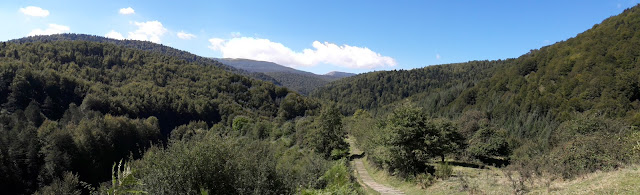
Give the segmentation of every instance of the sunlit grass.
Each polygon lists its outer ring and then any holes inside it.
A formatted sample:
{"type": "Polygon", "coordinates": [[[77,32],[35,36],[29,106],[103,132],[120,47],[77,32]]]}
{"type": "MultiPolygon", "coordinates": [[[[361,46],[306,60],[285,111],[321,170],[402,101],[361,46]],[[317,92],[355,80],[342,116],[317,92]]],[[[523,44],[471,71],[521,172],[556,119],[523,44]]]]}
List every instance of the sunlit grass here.
{"type": "MultiPolygon", "coordinates": [[[[473,168],[458,166],[453,166],[453,175],[449,179],[443,180],[438,179],[435,183],[426,189],[421,189],[416,183],[392,176],[385,171],[379,169],[373,166],[364,157],[363,161],[367,170],[371,176],[376,182],[396,188],[408,194],[513,194],[513,189],[510,182],[505,175],[505,172],[500,169],[493,167],[482,169],[473,168]]],[[[549,180],[549,176],[541,176],[535,177],[525,183],[526,194],[640,194],[640,165],[633,165],[618,170],[607,172],[597,172],[585,175],[575,179],[566,181],[561,179],[549,180]]],[[[520,177],[515,172],[514,178],[520,177]]]]}

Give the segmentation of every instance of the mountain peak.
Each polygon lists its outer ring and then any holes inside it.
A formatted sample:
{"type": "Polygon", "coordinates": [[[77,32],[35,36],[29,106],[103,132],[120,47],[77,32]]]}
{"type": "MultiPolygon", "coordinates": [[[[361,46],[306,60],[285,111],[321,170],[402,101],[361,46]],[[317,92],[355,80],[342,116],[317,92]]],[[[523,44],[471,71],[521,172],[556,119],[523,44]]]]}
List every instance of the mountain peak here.
{"type": "Polygon", "coordinates": [[[356,75],[357,74],[344,72],[336,71],[333,71],[329,72],[323,75],[328,76],[340,78],[348,77],[356,75]]]}

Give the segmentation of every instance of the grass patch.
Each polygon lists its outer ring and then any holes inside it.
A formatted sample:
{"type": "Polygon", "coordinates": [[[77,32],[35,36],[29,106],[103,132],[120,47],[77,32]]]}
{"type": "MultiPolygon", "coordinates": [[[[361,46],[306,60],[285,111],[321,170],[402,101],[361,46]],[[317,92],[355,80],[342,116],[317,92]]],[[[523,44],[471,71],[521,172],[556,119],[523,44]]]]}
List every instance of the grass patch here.
{"type": "Polygon", "coordinates": [[[371,177],[377,182],[381,184],[389,186],[402,191],[407,195],[418,194],[424,194],[428,191],[421,189],[419,185],[411,181],[406,181],[403,179],[389,175],[386,171],[377,168],[373,166],[368,162],[367,158],[362,158],[365,168],[368,172],[371,177]]]}
{"type": "Polygon", "coordinates": [[[555,181],[551,184],[551,188],[550,192],[545,189],[535,189],[531,191],[531,194],[640,194],[640,165],[633,165],[624,168],[608,172],[601,172],[599,171],[581,176],[576,179],[567,181],[555,181]]]}
{"type": "MultiPolygon", "coordinates": [[[[432,185],[426,189],[422,189],[418,184],[412,181],[407,181],[390,175],[384,171],[374,167],[364,158],[363,160],[365,167],[371,176],[376,182],[396,188],[403,191],[407,194],[440,194],[444,195],[453,194],[513,194],[513,189],[503,170],[495,167],[489,167],[482,169],[458,166],[452,166],[453,172],[451,177],[443,180],[439,179],[432,185]]],[[[603,172],[599,171],[594,173],[584,175],[576,179],[566,181],[561,179],[549,180],[549,176],[539,177],[534,177],[525,183],[527,189],[526,194],[640,194],[640,165],[632,165],[625,168],[607,172],[603,172]]],[[[516,178],[520,176],[516,173],[512,173],[512,177],[516,178]]]]}

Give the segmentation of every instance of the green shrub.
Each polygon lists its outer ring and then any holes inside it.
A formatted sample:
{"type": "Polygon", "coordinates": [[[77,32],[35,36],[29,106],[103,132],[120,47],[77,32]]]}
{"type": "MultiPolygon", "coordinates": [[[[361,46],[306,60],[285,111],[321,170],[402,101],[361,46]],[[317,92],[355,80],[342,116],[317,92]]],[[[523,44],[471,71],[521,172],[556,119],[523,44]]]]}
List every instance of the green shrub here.
{"type": "Polygon", "coordinates": [[[421,188],[424,189],[428,188],[430,186],[435,182],[436,178],[432,175],[428,173],[421,173],[416,176],[416,181],[421,188]]]}
{"type": "Polygon", "coordinates": [[[436,177],[443,180],[447,179],[452,175],[453,171],[452,166],[447,163],[440,163],[436,166],[435,175],[436,177]]]}
{"type": "Polygon", "coordinates": [[[347,162],[345,158],[340,160],[336,161],[334,165],[328,170],[325,173],[320,179],[320,180],[327,185],[324,189],[320,190],[307,189],[302,191],[301,194],[337,194],[344,195],[359,194],[363,194],[363,192],[359,185],[355,183],[353,178],[351,175],[351,170],[347,166],[347,162]]]}
{"type": "Polygon", "coordinates": [[[571,178],[598,170],[612,170],[630,162],[633,154],[632,150],[624,148],[633,148],[629,139],[625,139],[631,136],[634,131],[618,121],[592,116],[578,116],[577,120],[568,121],[561,124],[551,137],[551,142],[555,146],[549,153],[548,159],[549,163],[547,168],[549,172],[557,173],[564,178],[571,178]]]}
{"type": "MultiPolygon", "coordinates": [[[[640,156],[640,131],[632,133],[630,137],[629,136],[629,141],[632,147],[632,151],[635,156],[638,157],[640,156]]],[[[640,160],[640,159],[637,159],[637,161],[640,160]]]]}
{"type": "Polygon", "coordinates": [[[80,195],[81,193],[80,187],[80,183],[77,175],[73,174],[69,172],[66,172],[62,179],[58,178],[54,179],[52,183],[47,186],[43,187],[34,193],[37,195],[61,194],[76,195],[80,195]]]}
{"type": "Polygon", "coordinates": [[[347,157],[349,153],[348,149],[334,149],[331,151],[331,155],[330,157],[335,160],[347,157]]]}
{"type": "Polygon", "coordinates": [[[508,143],[506,139],[507,135],[506,130],[502,129],[497,130],[489,127],[485,126],[476,131],[473,136],[469,141],[469,146],[467,150],[470,154],[476,157],[504,156],[508,155],[510,152],[508,143]]]}

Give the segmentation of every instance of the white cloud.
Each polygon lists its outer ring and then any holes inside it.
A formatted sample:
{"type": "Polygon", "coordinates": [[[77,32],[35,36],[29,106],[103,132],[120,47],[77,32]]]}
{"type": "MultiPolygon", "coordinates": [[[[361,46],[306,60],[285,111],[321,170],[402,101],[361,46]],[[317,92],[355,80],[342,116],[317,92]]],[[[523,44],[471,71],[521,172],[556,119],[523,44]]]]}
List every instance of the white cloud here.
{"type": "Polygon", "coordinates": [[[28,36],[43,35],[47,35],[58,34],[68,32],[70,31],[70,28],[67,26],[55,24],[49,24],[47,29],[41,30],[43,29],[35,29],[31,31],[28,35],[28,36]]]}
{"type": "Polygon", "coordinates": [[[29,6],[25,8],[20,8],[19,11],[26,15],[30,16],[39,17],[46,17],[49,15],[49,11],[47,10],[45,10],[39,7],[31,6],[29,6]]]}
{"type": "Polygon", "coordinates": [[[218,38],[213,38],[208,40],[212,44],[208,47],[213,50],[218,51],[222,50],[224,43],[225,45],[225,40],[218,38]]]}
{"type": "Polygon", "coordinates": [[[280,43],[274,42],[267,39],[260,39],[249,37],[240,37],[227,40],[216,38],[209,39],[210,44],[209,48],[221,52],[224,58],[242,58],[273,62],[276,63],[293,67],[305,66],[309,67],[323,63],[336,65],[349,68],[370,69],[395,66],[396,62],[393,58],[379,54],[367,48],[345,45],[340,46],[333,43],[314,41],[312,44],[313,49],[305,49],[301,52],[294,51],[280,43]]]}
{"type": "Polygon", "coordinates": [[[135,14],[135,12],[133,8],[129,7],[125,8],[121,8],[119,11],[120,14],[124,15],[135,14]]]}
{"type": "Polygon", "coordinates": [[[238,38],[242,36],[243,35],[239,32],[231,32],[231,37],[236,38],[238,38]]]}
{"type": "Polygon", "coordinates": [[[188,40],[192,39],[196,37],[196,35],[184,32],[185,31],[182,31],[177,33],[178,38],[186,40],[188,40]]]}
{"type": "Polygon", "coordinates": [[[436,59],[438,60],[442,59],[441,58],[440,54],[436,54],[436,59]]]}
{"type": "Polygon", "coordinates": [[[164,25],[158,21],[148,21],[146,22],[134,22],[134,24],[139,27],[136,31],[128,33],[128,39],[137,40],[150,41],[156,43],[160,43],[160,37],[164,35],[168,30],[162,26],[164,25]]]}
{"type": "Polygon", "coordinates": [[[124,38],[124,36],[120,33],[113,30],[112,29],[109,33],[105,34],[105,37],[114,39],[123,40],[124,38]]]}

